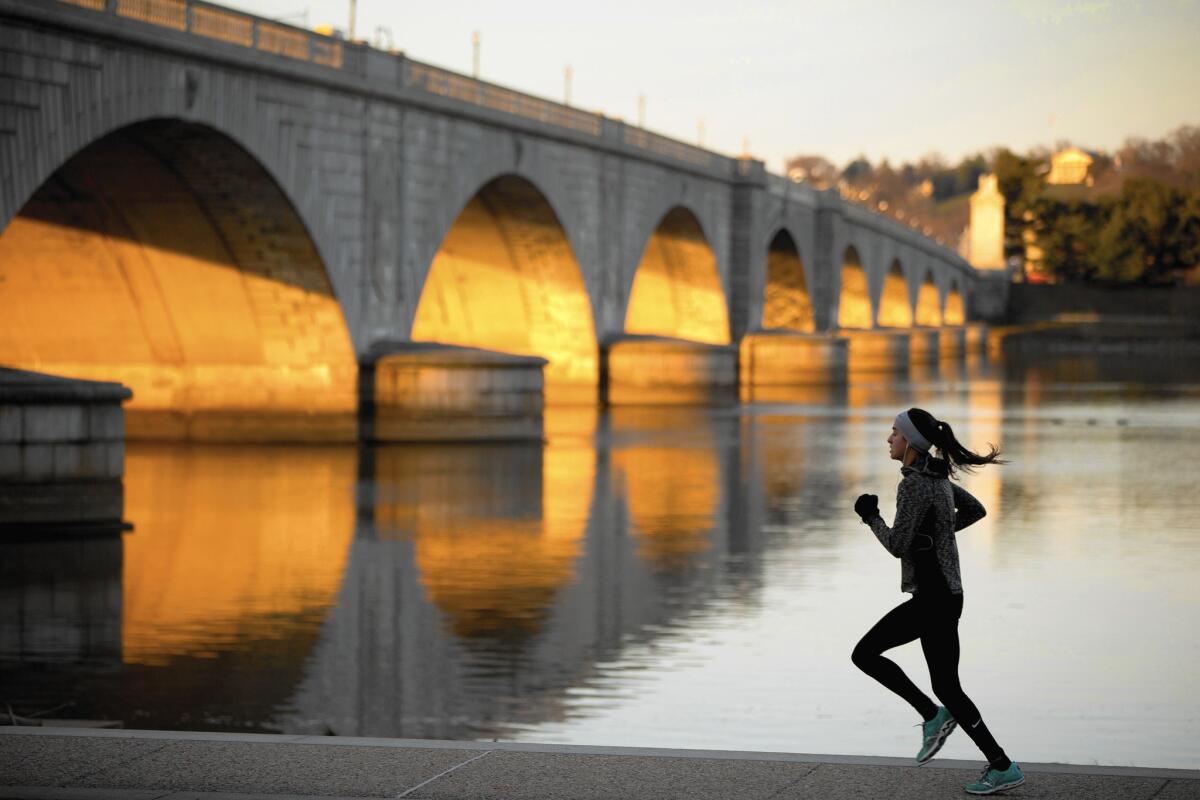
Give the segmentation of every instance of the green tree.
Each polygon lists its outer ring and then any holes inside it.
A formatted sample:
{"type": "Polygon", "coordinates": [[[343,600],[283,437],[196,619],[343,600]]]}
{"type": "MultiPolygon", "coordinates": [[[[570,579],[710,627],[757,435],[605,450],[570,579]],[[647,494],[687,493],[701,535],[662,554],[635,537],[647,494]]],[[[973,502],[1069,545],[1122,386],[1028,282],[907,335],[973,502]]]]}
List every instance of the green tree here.
{"type": "Polygon", "coordinates": [[[953,196],[972,193],[977,189],[979,177],[989,171],[987,161],[983,155],[977,154],[973,156],[965,157],[954,169],[953,196]]]}
{"type": "Polygon", "coordinates": [[[856,183],[863,180],[869,180],[873,173],[873,168],[870,162],[864,156],[860,156],[848,164],[842,172],[842,177],[852,184],[856,183]]]}
{"type": "Polygon", "coordinates": [[[1027,225],[1026,212],[1030,212],[1042,192],[1043,184],[1040,169],[1044,163],[1042,159],[1031,156],[1023,157],[1005,148],[999,148],[992,155],[992,169],[997,177],[998,188],[1005,199],[1005,257],[1022,256],[1024,252],[1024,233],[1027,225]]]}
{"type": "Polygon", "coordinates": [[[1148,178],[1134,178],[1125,182],[1119,200],[1111,201],[1111,212],[1097,235],[1098,277],[1106,280],[1166,283],[1180,278],[1184,272],[1200,263],[1200,193],[1185,192],[1148,178]]]}
{"type": "Polygon", "coordinates": [[[796,175],[800,178],[809,182],[818,188],[825,189],[837,183],[838,170],[833,164],[823,157],[818,155],[799,155],[789,159],[786,164],[786,171],[789,176],[796,175]]]}
{"type": "Polygon", "coordinates": [[[1041,252],[1035,266],[1038,272],[1062,281],[1088,281],[1096,279],[1101,271],[1097,246],[1099,233],[1110,210],[1107,205],[1076,201],[1065,201],[1046,196],[1040,196],[1033,200],[1029,209],[1032,213],[1032,227],[1037,247],[1041,252]]]}

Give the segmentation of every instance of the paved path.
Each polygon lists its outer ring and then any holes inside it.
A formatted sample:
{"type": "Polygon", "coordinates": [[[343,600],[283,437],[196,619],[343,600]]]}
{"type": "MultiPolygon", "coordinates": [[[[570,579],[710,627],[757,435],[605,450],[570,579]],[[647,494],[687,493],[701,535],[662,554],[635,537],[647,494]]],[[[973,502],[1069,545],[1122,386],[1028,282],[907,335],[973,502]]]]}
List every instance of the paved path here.
{"type": "MultiPolygon", "coordinates": [[[[0,798],[95,800],[219,800],[374,797],[471,800],[763,800],[910,798],[917,800],[968,797],[960,787],[977,776],[981,763],[937,759],[918,769],[908,759],[766,753],[300,736],[0,727],[0,798]]],[[[1028,783],[1008,793],[1009,797],[1104,800],[1179,800],[1200,798],[1200,771],[1023,764],[1028,783]]]]}

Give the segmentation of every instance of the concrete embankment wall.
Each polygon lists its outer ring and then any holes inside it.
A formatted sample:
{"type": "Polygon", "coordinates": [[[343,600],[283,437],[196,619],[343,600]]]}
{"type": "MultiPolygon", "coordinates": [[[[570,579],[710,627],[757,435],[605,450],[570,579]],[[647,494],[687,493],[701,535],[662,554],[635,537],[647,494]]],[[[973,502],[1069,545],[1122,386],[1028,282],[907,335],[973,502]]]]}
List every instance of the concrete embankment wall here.
{"type": "Polygon", "coordinates": [[[1200,353],[1200,286],[1162,287],[1109,287],[1066,284],[1054,285],[1014,284],[1010,293],[1007,317],[1008,325],[995,327],[989,335],[989,351],[994,357],[1002,352],[1100,355],[1128,353],[1186,354],[1192,357],[1200,353]]]}
{"type": "Polygon", "coordinates": [[[1012,284],[1009,295],[1007,320],[1011,325],[1059,318],[1063,315],[1097,315],[1105,317],[1200,319],[1200,286],[1160,287],[1111,287],[1070,284],[1048,285],[1012,284]]]}

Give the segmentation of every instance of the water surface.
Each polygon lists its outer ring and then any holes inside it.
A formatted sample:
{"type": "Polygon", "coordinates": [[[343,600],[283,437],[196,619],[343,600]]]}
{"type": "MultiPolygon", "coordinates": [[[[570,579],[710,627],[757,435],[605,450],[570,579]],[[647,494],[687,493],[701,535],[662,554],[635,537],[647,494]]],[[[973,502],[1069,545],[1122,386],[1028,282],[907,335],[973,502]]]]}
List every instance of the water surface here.
{"type": "MultiPolygon", "coordinates": [[[[1166,359],[1109,357],[998,364],[951,362],[895,380],[859,379],[849,387],[774,393],[734,410],[642,409],[553,412],[546,446],[251,447],[130,444],[127,457],[126,515],[136,530],[119,540],[6,545],[0,585],[0,698],[25,713],[71,704],[52,715],[122,719],[128,727],[530,741],[911,756],[919,743],[912,709],[852,667],[848,654],[867,628],[900,601],[899,566],[851,512],[857,493],[875,492],[890,519],[898,473],[885,441],[896,409],[919,404],[952,423],[960,439],[978,448],[995,441],[1012,462],[963,478],[990,514],[958,537],[965,590],[961,679],[1003,746],[1018,760],[1200,768],[1200,533],[1195,454],[1200,448],[1200,369],[1166,359]]],[[[925,688],[929,678],[915,643],[889,653],[925,688]]],[[[969,738],[958,734],[942,750],[946,757],[978,758],[969,738]]]]}

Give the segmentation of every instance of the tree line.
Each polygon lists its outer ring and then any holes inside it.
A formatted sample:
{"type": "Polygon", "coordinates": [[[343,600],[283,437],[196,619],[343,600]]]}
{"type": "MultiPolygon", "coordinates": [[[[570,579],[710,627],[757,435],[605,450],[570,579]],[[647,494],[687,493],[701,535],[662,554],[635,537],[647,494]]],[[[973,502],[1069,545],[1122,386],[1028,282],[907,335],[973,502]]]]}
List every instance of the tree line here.
{"type": "Polygon", "coordinates": [[[1005,254],[1026,279],[1118,283],[1165,284],[1200,281],[1200,126],[1183,126],[1161,140],[1129,139],[1114,153],[1092,152],[1089,183],[1076,186],[1047,186],[1045,179],[1052,153],[1043,149],[1020,154],[1003,147],[967,156],[952,166],[935,154],[894,168],[886,159],[876,165],[859,156],[840,170],[820,156],[799,156],[788,161],[788,174],[822,188],[837,187],[846,197],[910,223],[951,246],[965,229],[969,216],[968,200],[982,174],[995,173],[1005,201],[1005,254]]]}

